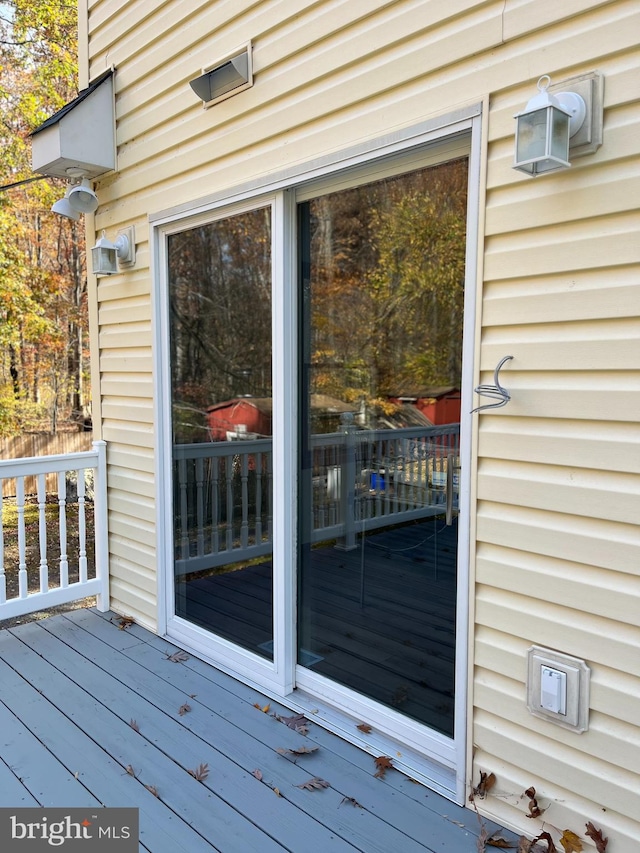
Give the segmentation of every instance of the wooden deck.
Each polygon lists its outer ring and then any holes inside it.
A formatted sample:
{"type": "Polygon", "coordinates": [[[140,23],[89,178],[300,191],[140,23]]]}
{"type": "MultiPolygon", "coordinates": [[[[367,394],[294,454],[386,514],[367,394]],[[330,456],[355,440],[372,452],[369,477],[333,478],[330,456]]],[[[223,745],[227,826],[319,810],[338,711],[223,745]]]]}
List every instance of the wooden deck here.
{"type": "Polygon", "coordinates": [[[306,737],[279,721],[273,714],[287,715],[291,712],[194,657],[176,663],[167,658],[177,648],[140,627],[118,628],[118,618],[91,610],[78,610],[0,631],[0,806],[54,806],[67,807],[134,806],[140,809],[140,849],[158,853],[277,853],[356,853],[426,853],[476,853],[480,824],[474,813],[458,807],[392,769],[381,779],[376,778],[373,757],[310,722],[306,737]],[[326,789],[307,790],[299,786],[316,776],[330,783],[326,789]],[[208,776],[200,782],[187,772],[208,764],[208,776]],[[300,757],[278,751],[304,747],[318,749],[300,757]]]}

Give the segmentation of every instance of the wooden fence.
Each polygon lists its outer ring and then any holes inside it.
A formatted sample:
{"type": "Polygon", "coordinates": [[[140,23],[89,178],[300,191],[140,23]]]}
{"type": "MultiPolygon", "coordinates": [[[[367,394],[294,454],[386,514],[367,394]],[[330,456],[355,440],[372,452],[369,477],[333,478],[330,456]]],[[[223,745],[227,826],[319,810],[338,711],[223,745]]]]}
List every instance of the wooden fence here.
{"type": "MultiPolygon", "coordinates": [[[[55,455],[67,455],[71,453],[84,452],[91,450],[92,444],[92,432],[61,432],[56,434],[38,433],[27,433],[23,435],[0,440],[0,460],[10,460],[55,455]]],[[[15,497],[15,480],[4,480],[2,488],[2,497],[15,497]]],[[[36,477],[26,477],[24,484],[26,494],[35,494],[37,490],[36,477]]],[[[56,482],[55,475],[48,473],[46,484],[48,490],[54,489],[56,482]]]]}

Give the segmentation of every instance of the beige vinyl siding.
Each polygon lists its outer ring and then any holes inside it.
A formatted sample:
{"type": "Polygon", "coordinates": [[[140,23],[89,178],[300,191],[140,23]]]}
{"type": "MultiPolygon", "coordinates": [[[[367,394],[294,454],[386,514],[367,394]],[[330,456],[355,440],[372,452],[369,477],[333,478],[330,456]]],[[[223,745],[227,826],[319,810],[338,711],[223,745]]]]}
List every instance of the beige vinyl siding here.
{"type": "Polygon", "coordinates": [[[157,621],[156,492],[153,299],[148,216],[240,185],[472,104],[487,102],[486,216],[479,229],[483,235],[477,381],[490,382],[494,367],[505,354],[514,356],[501,373],[513,400],[502,410],[477,416],[477,450],[471,558],[474,624],[469,640],[474,668],[470,709],[470,784],[482,769],[497,774],[496,792],[478,804],[480,810],[532,836],[542,824],[527,820],[523,791],[533,783],[549,824],[581,833],[590,819],[610,837],[610,853],[632,853],[639,837],[640,607],[640,273],[639,55],[640,7],[636,0],[486,0],[352,0],[133,1],[88,0],[90,79],[115,64],[118,172],[100,179],[96,233],[136,225],[136,269],[98,282],[102,433],[108,443],[111,569],[114,607],[153,628],[157,621]],[[532,180],[511,169],[515,113],[523,108],[544,72],[558,81],[596,70],[604,74],[604,144],[595,154],[576,160],[572,170],[532,180]],[[592,670],[590,730],[579,736],[528,714],[525,701],[526,649],[536,643],[584,658],[592,670]],[[205,66],[252,38],[255,87],[204,111],[187,84],[205,66]]]}

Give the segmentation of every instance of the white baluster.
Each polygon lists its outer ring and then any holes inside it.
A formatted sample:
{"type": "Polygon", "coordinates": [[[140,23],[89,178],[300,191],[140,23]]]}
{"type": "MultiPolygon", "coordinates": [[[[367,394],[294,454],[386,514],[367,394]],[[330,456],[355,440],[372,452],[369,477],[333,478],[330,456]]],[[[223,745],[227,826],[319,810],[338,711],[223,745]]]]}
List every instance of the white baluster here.
{"type": "Polygon", "coordinates": [[[60,587],[65,589],[68,585],[68,565],[67,542],[66,498],[66,472],[58,472],[58,491],[59,525],[60,557],[59,565],[60,577],[60,587]]]}
{"type": "Polygon", "coordinates": [[[37,478],[37,491],[38,505],[39,527],[39,540],[40,560],[39,567],[40,589],[41,594],[47,593],[49,588],[48,573],[47,550],[46,500],[46,485],[45,474],[39,474],[37,478]]]}
{"type": "Polygon", "coordinates": [[[86,516],[85,487],[85,469],[78,469],[77,474],[78,510],[79,544],[79,579],[80,583],[86,583],[87,579],[87,563],[86,540],[86,516]]]}
{"type": "Polygon", "coordinates": [[[16,478],[16,501],[18,528],[19,574],[18,572],[19,584],[19,597],[22,599],[27,597],[28,593],[28,584],[26,558],[25,531],[24,479],[23,475],[16,478]]]}

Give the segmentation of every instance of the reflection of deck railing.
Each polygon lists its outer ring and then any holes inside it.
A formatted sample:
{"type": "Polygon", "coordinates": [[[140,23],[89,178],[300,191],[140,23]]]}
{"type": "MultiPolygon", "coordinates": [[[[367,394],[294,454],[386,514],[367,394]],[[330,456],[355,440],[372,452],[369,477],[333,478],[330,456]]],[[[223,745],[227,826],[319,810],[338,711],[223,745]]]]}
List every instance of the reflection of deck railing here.
{"type": "MultiPolygon", "coordinates": [[[[313,543],[336,537],[344,548],[354,547],[357,533],[400,522],[457,511],[459,451],[459,424],[438,427],[364,431],[348,425],[343,432],[312,436],[305,473],[312,498],[309,539],[313,543]]],[[[176,573],[182,574],[266,556],[272,549],[272,441],[268,439],[244,441],[174,445],[174,518],[176,573]]]]}

